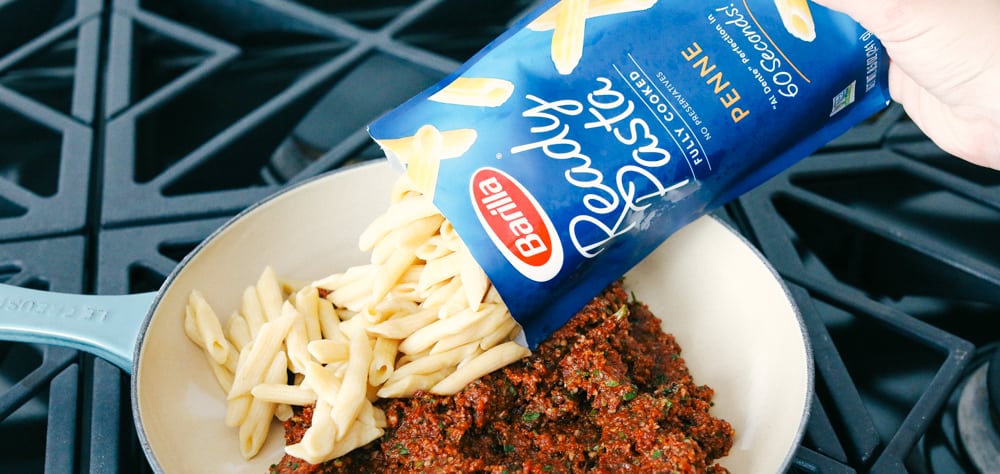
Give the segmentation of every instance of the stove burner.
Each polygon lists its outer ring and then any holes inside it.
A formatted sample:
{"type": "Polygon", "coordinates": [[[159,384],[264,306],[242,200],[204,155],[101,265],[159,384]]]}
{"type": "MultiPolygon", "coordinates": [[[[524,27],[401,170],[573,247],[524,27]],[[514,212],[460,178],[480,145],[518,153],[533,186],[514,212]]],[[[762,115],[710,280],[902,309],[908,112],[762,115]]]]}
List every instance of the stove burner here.
{"type": "Polygon", "coordinates": [[[996,377],[1000,376],[1000,342],[984,344],[975,351],[959,382],[952,392],[945,406],[937,415],[922,440],[923,460],[927,473],[1000,473],[1000,419],[996,411],[1000,398],[990,389],[1000,387],[1000,381],[996,377]]]}
{"type": "Polygon", "coordinates": [[[1000,472],[1000,433],[991,414],[995,411],[998,402],[987,389],[989,375],[994,376],[992,381],[995,388],[997,384],[996,377],[1000,372],[997,368],[1000,363],[1000,351],[994,351],[990,359],[975,370],[965,383],[958,402],[958,433],[967,454],[979,473],[1000,472]]]}
{"type": "Polygon", "coordinates": [[[986,377],[986,387],[990,403],[990,416],[995,427],[1000,427],[1000,350],[994,352],[989,362],[986,377]]]}

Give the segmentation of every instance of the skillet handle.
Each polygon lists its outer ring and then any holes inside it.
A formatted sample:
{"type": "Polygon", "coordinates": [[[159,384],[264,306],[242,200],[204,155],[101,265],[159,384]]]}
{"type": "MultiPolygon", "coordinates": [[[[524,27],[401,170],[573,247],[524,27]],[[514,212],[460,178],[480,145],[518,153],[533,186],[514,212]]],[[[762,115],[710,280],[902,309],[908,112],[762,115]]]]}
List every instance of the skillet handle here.
{"type": "Polygon", "coordinates": [[[132,373],[134,352],[141,328],[154,299],[155,293],[110,296],[102,295],[80,295],[42,291],[0,284],[0,339],[24,342],[56,345],[85,351],[110,361],[127,372],[132,373]]]}

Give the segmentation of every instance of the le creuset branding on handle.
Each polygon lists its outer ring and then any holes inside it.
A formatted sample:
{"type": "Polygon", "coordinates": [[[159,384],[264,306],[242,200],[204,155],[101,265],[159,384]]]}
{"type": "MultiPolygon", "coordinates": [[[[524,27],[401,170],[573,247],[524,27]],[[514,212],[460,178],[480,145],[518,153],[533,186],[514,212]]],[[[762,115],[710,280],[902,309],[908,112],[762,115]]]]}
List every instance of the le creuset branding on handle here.
{"type": "Polygon", "coordinates": [[[60,345],[90,352],[113,363],[128,372],[132,370],[132,358],[142,322],[154,299],[155,293],[113,296],[77,295],[55,293],[0,284],[0,339],[34,343],[60,345]]]}

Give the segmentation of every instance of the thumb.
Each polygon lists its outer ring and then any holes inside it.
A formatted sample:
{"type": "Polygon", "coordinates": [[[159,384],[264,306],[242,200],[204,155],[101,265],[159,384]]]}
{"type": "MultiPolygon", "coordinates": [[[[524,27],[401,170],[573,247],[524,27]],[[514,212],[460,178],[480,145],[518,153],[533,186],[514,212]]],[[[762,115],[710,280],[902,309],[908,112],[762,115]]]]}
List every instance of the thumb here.
{"type": "Polygon", "coordinates": [[[952,4],[938,0],[813,0],[815,3],[846,14],[884,41],[905,40],[921,34],[943,18],[951,17],[956,9],[952,4]]]}
{"type": "Polygon", "coordinates": [[[903,104],[906,111],[925,133],[947,150],[971,161],[1000,168],[1000,158],[996,146],[1000,140],[1000,90],[996,86],[1000,73],[1000,34],[996,28],[1000,17],[1000,3],[996,0],[963,0],[959,2],[946,2],[938,0],[812,0],[817,4],[846,13],[881,40],[892,62],[889,72],[890,91],[894,99],[903,104]]]}
{"type": "Polygon", "coordinates": [[[826,7],[846,14],[850,16],[870,30],[872,29],[871,25],[881,25],[888,21],[888,13],[898,6],[892,1],[870,0],[813,0],[813,2],[826,7]]]}
{"type": "Polygon", "coordinates": [[[812,0],[817,4],[846,13],[881,40],[894,63],[920,86],[950,105],[971,104],[981,100],[967,95],[983,92],[976,88],[959,86],[973,84],[985,87],[982,71],[985,67],[996,68],[994,56],[1000,52],[1000,47],[995,40],[996,23],[1000,16],[1000,3],[995,0],[964,0],[960,2],[945,2],[938,0],[812,0]],[[989,32],[984,40],[984,32],[989,32]]]}

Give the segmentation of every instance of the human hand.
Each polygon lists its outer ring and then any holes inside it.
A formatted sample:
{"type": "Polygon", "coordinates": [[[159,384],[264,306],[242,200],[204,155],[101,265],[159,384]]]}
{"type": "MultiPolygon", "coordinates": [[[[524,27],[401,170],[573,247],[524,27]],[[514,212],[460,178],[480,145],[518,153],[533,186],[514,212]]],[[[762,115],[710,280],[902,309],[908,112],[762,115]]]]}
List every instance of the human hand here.
{"type": "Polygon", "coordinates": [[[980,165],[1000,169],[1000,27],[1000,0],[960,0],[953,2],[934,0],[813,0],[819,4],[848,14],[881,40],[890,58],[889,79],[890,93],[925,134],[946,152],[980,165]]]}

